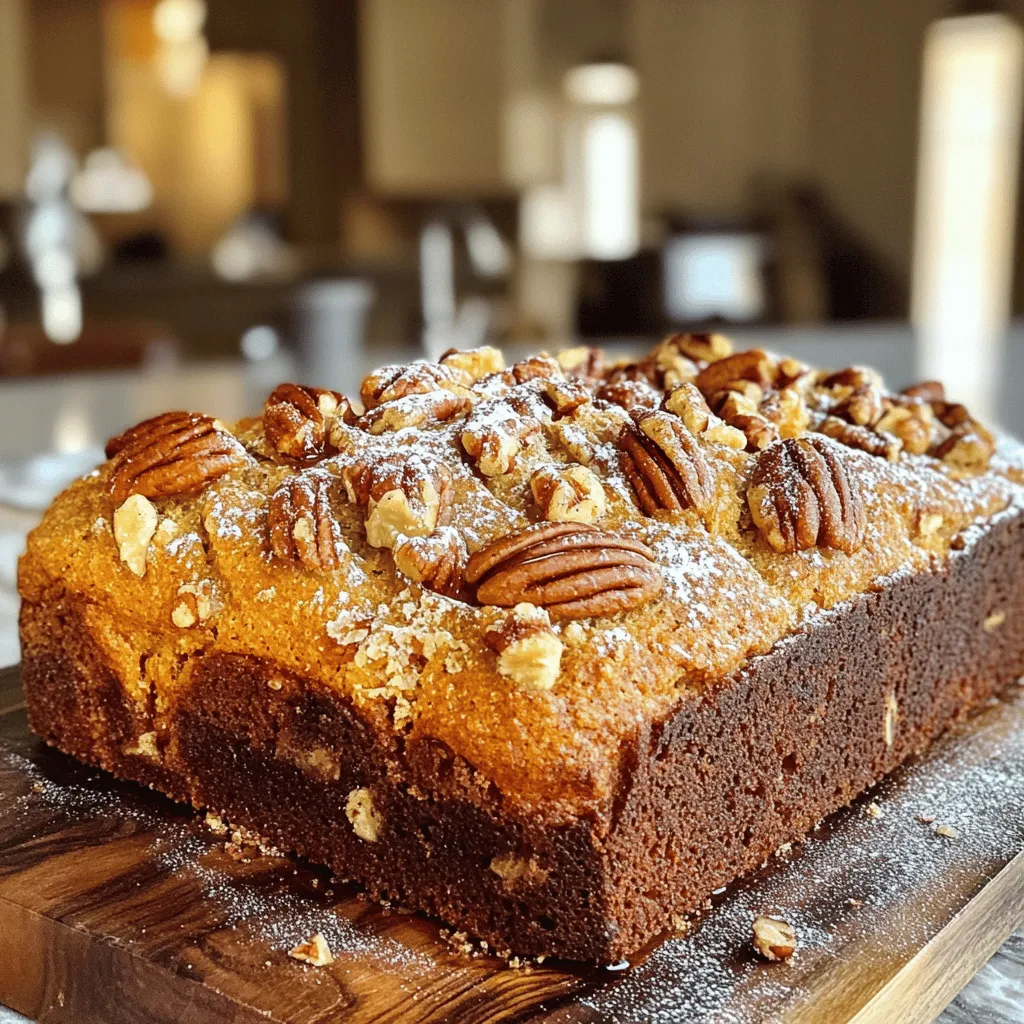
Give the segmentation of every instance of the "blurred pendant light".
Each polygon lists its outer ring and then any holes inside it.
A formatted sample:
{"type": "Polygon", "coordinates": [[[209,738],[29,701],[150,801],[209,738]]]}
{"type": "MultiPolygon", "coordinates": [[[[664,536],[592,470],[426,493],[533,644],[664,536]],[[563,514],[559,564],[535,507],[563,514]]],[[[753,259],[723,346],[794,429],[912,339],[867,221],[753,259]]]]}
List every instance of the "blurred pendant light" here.
{"type": "Polygon", "coordinates": [[[941,20],[929,27],[924,51],[913,275],[912,316],[919,335],[919,370],[924,377],[944,380],[954,396],[982,417],[991,417],[995,404],[1000,350],[1008,322],[1018,174],[1024,34],[1015,22],[1002,14],[979,14],[941,20]]]}
{"type": "Polygon", "coordinates": [[[639,209],[639,147],[632,105],[639,91],[639,79],[632,67],[616,62],[601,62],[578,66],[567,72],[563,80],[563,91],[568,104],[566,127],[566,187],[577,213],[580,255],[601,260],[622,260],[634,255],[639,247],[640,222],[639,209]]]}
{"type": "Polygon", "coordinates": [[[158,73],[164,89],[172,96],[183,98],[193,95],[198,88],[209,57],[208,43],[203,33],[207,12],[205,0],[159,0],[153,11],[153,29],[159,41],[156,59],[158,73]]]}

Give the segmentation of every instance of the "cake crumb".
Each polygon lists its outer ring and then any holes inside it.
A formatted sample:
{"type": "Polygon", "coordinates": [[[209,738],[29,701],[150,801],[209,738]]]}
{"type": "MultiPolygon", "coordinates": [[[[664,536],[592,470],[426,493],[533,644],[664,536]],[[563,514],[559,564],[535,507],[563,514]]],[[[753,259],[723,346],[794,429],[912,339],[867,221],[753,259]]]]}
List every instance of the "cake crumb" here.
{"type": "Polygon", "coordinates": [[[934,823],[935,819],[934,816],[924,815],[919,815],[917,820],[922,824],[928,825],[934,823]]]}
{"type": "Polygon", "coordinates": [[[946,838],[953,839],[959,838],[959,832],[952,826],[940,823],[935,826],[934,831],[936,835],[946,838]]]}
{"type": "Polygon", "coordinates": [[[883,813],[882,809],[877,802],[873,801],[866,805],[864,812],[867,817],[877,820],[883,818],[883,813]]]}
{"type": "Polygon", "coordinates": [[[323,934],[318,932],[309,939],[297,945],[289,951],[288,955],[295,959],[308,963],[315,967],[326,966],[336,961],[323,934]]]}
{"type": "Polygon", "coordinates": [[[226,834],[227,830],[227,826],[221,817],[211,812],[207,812],[205,819],[205,823],[212,832],[219,835],[226,834]]]}

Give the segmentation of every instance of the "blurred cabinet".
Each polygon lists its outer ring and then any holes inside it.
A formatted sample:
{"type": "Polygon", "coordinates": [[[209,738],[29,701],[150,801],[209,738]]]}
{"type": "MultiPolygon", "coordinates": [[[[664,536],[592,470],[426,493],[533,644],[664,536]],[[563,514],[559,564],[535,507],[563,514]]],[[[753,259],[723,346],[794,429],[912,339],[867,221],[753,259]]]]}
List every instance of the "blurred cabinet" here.
{"type": "Polygon", "coordinates": [[[24,181],[29,116],[28,57],[29,44],[27,0],[0,0],[0,199],[18,194],[24,181]]]}
{"type": "Polygon", "coordinates": [[[504,78],[503,71],[502,10],[500,0],[361,0],[361,85],[366,174],[372,189],[384,194],[404,196],[501,195],[510,191],[501,174],[500,148],[504,78]]]}

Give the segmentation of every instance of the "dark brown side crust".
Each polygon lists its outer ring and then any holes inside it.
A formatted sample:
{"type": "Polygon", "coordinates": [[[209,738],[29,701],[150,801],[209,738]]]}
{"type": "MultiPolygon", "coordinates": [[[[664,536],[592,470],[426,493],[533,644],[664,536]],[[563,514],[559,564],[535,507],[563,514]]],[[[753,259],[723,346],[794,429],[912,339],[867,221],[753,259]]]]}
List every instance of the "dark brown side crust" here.
{"type": "Polygon", "coordinates": [[[228,817],[365,885],[371,893],[429,913],[512,952],[615,962],[666,929],[673,915],[699,907],[712,890],[759,864],[782,843],[796,839],[928,743],[946,726],[1024,674],[1024,514],[1003,515],[967,552],[954,552],[942,572],[900,578],[791,638],[698,698],[684,700],[673,716],[643,729],[631,744],[612,820],[586,820],[557,829],[504,814],[499,794],[442,744],[382,745],[373,729],[342,700],[255,658],[217,654],[194,660],[171,714],[154,725],[153,708],[129,702],[68,600],[60,596],[22,609],[23,674],[32,728],[49,743],[83,760],[228,817]],[[369,787],[383,822],[377,843],[356,838],[344,812],[349,791],[369,787]],[[126,751],[141,733],[156,730],[163,763],[126,751]],[[508,882],[490,868],[494,856],[518,856],[522,875],[508,882]],[[886,740],[887,694],[895,703],[890,744],[886,740]]]}

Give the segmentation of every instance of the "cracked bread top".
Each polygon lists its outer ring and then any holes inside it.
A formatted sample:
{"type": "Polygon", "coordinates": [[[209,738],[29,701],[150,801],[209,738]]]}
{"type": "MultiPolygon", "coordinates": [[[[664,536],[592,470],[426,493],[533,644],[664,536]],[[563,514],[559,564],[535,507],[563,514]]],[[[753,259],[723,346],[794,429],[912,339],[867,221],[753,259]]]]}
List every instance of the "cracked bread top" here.
{"type": "Polygon", "coordinates": [[[625,738],[828,610],[900,573],[933,570],[992,516],[1024,501],[1024,461],[932,383],[893,393],[866,367],[823,372],[758,349],[737,353],[722,335],[670,336],[640,361],[610,363],[594,348],[537,356],[508,367],[495,349],[448,353],[438,362],[385,367],[363,381],[359,403],[318,388],[283,384],[268,399],[262,416],[228,427],[200,413],[169,413],[140,424],[108,443],[108,462],[61,494],[31,536],[18,580],[25,601],[43,601],[57,589],[77,602],[85,625],[131,696],[155,708],[155,729],[187,687],[194,659],[210,652],[254,655],[345,696],[371,724],[403,745],[440,741],[477,768],[513,807],[542,808],[551,821],[608,808],[625,738]]]}

